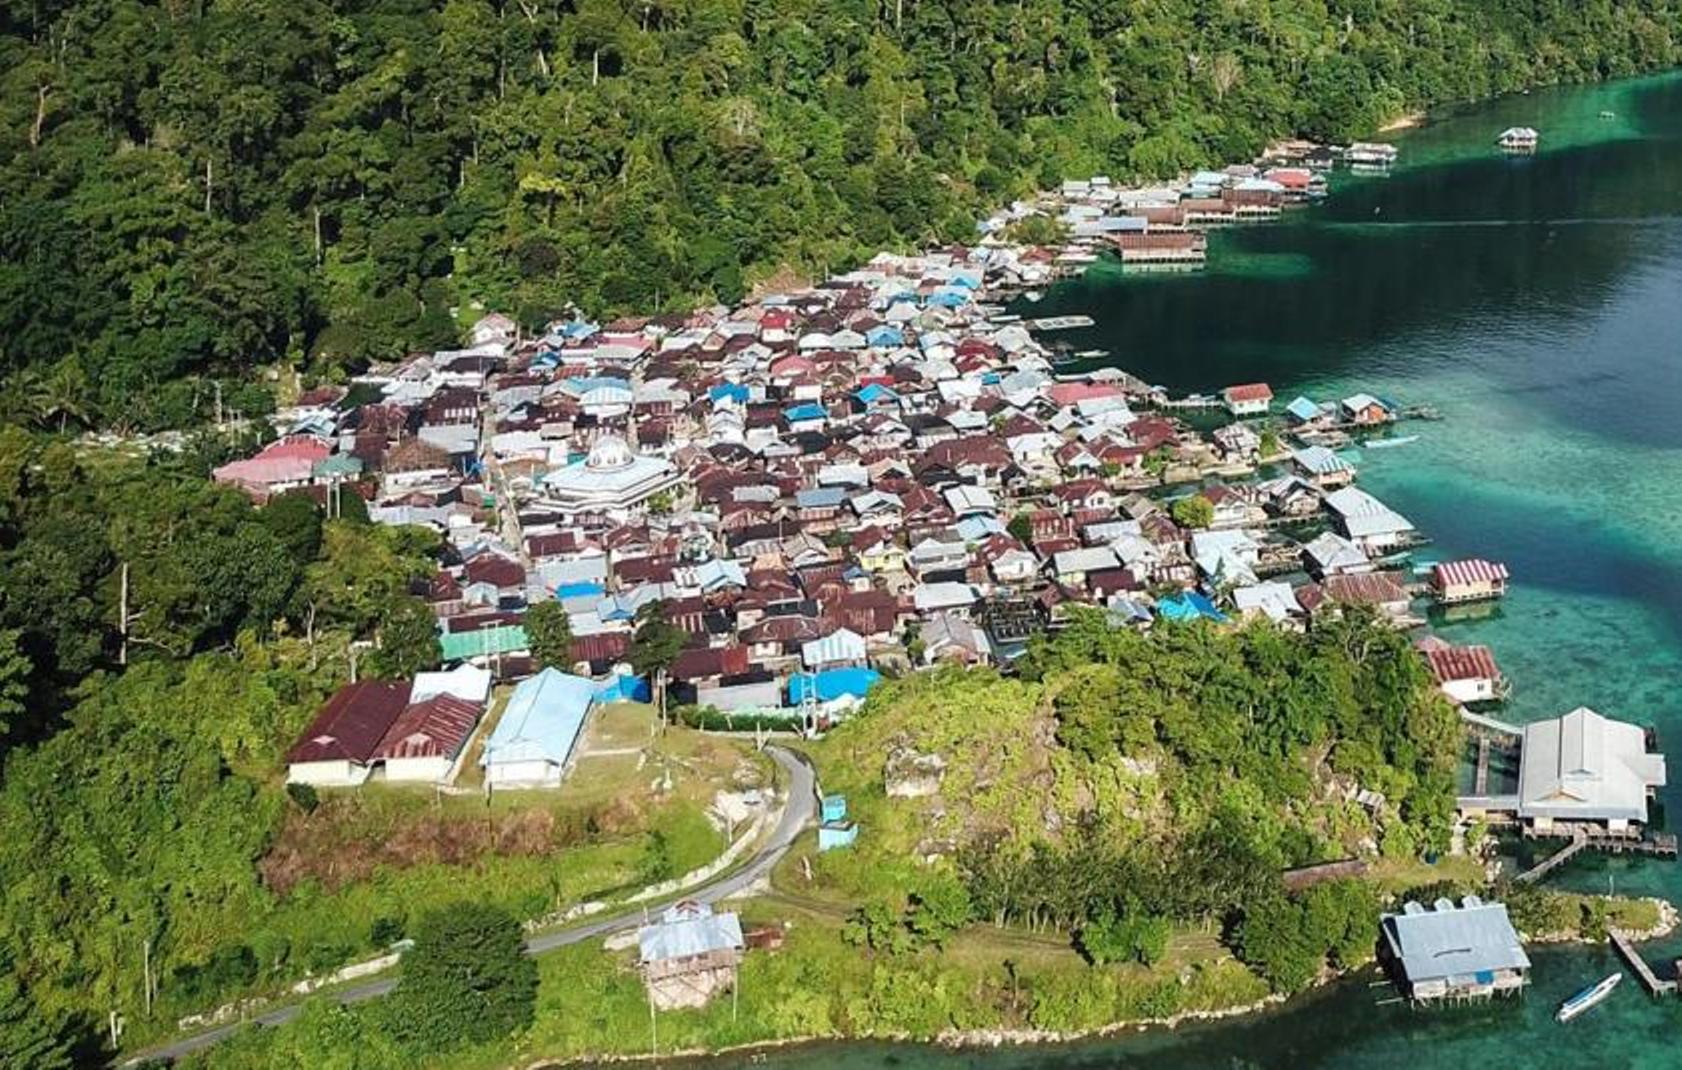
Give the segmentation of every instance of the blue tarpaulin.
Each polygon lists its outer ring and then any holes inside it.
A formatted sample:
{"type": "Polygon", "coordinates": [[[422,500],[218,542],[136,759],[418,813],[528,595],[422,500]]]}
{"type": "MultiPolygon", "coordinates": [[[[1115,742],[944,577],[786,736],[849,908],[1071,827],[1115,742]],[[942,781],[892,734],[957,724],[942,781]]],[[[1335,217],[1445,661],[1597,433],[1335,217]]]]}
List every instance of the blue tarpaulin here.
{"type": "Polygon", "coordinates": [[[649,702],[652,694],[648,680],[644,677],[621,675],[614,677],[612,681],[597,691],[595,698],[600,703],[623,702],[649,702]]]}
{"type": "Polygon", "coordinates": [[[1217,609],[1207,597],[1197,592],[1189,591],[1176,596],[1159,600],[1157,606],[1158,615],[1166,620],[1179,621],[1189,621],[1200,617],[1218,622],[1225,622],[1228,618],[1217,609]]]}
{"type": "Polygon", "coordinates": [[[862,668],[840,668],[793,676],[789,682],[789,696],[791,704],[799,704],[805,697],[808,679],[812,681],[811,686],[816,699],[822,703],[847,696],[863,698],[881,678],[881,674],[874,670],[862,668]]]}

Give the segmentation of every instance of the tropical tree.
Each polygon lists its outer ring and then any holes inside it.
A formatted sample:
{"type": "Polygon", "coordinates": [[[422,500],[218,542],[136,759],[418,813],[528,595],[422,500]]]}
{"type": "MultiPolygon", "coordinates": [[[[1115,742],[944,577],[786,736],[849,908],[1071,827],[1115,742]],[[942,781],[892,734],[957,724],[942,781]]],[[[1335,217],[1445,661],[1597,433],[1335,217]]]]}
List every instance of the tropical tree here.
{"type": "Polygon", "coordinates": [[[523,619],[530,652],[539,665],[545,667],[568,668],[573,662],[571,650],[573,641],[569,616],[564,605],[557,600],[547,600],[529,606],[523,619]]]}
{"type": "Polygon", "coordinates": [[[391,1018],[397,1034],[411,1049],[432,1054],[503,1038],[530,1025],[534,1016],[538,977],[535,963],[524,953],[521,927],[510,914],[484,903],[463,901],[422,915],[415,930],[415,947],[405,956],[402,980],[392,998],[391,1018]]]}
{"type": "Polygon", "coordinates": [[[417,673],[436,668],[442,656],[436,619],[427,605],[417,598],[405,595],[392,598],[380,613],[376,630],[376,646],[370,667],[375,674],[388,679],[409,679],[417,673]]]}
{"type": "Polygon", "coordinates": [[[69,1070],[74,1064],[69,1040],[60,1029],[48,1020],[20,986],[16,978],[8,972],[0,975],[0,1070],[69,1070]]]}

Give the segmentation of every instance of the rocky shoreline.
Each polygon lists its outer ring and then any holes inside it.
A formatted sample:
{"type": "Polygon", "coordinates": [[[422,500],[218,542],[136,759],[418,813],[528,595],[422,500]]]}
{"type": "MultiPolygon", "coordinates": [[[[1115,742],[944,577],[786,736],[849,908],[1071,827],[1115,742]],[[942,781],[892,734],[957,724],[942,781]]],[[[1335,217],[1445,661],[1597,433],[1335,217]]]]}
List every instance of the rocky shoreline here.
{"type": "MultiPolygon", "coordinates": [[[[1660,939],[1670,935],[1682,924],[1682,912],[1668,900],[1652,896],[1631,898],[1602,895],[1590,895],[1583,898],[1604,901],[1625,901],[1650,902],[1656,904],[1659,914],[1659,922],[1652,928],[1645,930],[1616,930],[1634,943],[1660,939]]],[[[1580,930],[1562,930],[1534,935],[1525,934],[1526,944],[1549,945],[1598,942],[1589,940],[1580,930]]]]}

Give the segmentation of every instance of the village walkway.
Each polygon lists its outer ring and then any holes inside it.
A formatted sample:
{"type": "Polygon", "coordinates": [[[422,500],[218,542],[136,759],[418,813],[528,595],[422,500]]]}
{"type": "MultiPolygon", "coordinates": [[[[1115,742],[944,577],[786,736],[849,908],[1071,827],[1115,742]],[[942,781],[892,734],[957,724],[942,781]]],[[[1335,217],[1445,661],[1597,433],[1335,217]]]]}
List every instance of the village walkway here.
{"type": "MultiPolygon", "coordinates": [[[[765,750],[789,777],[788,799],[767,843],[743,865],[699,887],[680,894],[679,898],[712,904],[745,891],[767,877],[815,817],[818,798],[817,775],[804,756],[771,743],[765,750]]],[[[120,1063],[124,1067],[151,1061],[172,1061],[211,1047],[248,1025],[277,1026],[292,1020],[301,1012],[302,1002],[277,1007],[244,1021],[230,1023],[135,1054],[120,1063]]],[[[528,937],[525,952],[533,955],[630,930],[641,926],[649,910],[642,907],[528,937]]],[[[383,996],[397,987],[399,976],[389,976],[349,985],[326,995],[343,1004],[354,1004],[383,996]]]]}

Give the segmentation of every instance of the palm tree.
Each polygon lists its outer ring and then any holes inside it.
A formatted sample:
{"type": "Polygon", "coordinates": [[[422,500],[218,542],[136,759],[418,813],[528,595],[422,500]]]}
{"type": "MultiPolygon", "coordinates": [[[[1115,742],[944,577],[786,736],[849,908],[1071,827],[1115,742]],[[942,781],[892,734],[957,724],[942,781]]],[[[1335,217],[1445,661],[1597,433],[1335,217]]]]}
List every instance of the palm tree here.
{"type": "Polygon", "coordinates": [[[76,356],[62,358],[45,377],[31,368],[27,373],[24,385],[30,406],[39,422],[49,427],[56,422],[58,431],[64,432],[72,419],[81,424],[89,423],[89,381],[76,356]]]}

